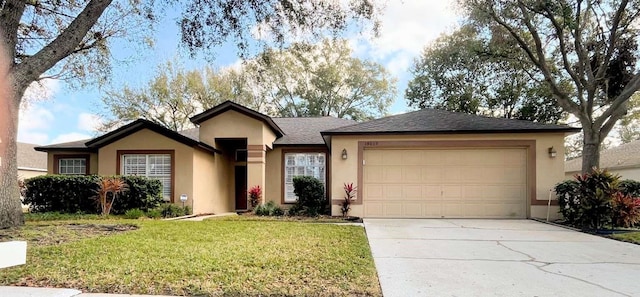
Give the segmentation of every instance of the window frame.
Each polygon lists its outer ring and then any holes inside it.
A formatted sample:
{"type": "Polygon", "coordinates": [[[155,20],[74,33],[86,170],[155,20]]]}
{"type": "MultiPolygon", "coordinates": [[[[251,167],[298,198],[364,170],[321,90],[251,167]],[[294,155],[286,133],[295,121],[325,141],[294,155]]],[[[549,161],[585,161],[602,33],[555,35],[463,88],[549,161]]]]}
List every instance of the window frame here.
{"type": "Polygon", "coordinates": [[[293,148],[291,149],[282,149],[281,158],[281,204],[287,204],[291,205],[296,203],[296,201],[287,201],[286,198],[286,158],[287,154],[324,154],[325,159],[324,166],[325,175],[324,178],[325,195],[327,199],[330,197],[331,184],[330,179],[330,164],[331,162],[329,152],[328,150],[319,148],[293,148]]]}
{"type": "Polygon", "coordinates": [[[53,156],[54,162],[53,170],[53,174],[68,175],[88,175],[90,172],[90,154],[56,154],[53,156]],[[80,159],[85,161],[85,172],[77,174],[64,173],[60,173],[60,160],[66,160],[71,159],[75,160],[80,159]]]}
{"type": "Polygon", "coordinates": [[[174,197],[176,192],[175,187],[175,150],[117,150],[117,162],[116,171],[118,175],[123,175],[124,166],[123,162],[124,158],[124,155],[146,155],[144,156],[153,155],[170,155],[170,192],[168,203],[174,203],[175,201],[174,197]]]}

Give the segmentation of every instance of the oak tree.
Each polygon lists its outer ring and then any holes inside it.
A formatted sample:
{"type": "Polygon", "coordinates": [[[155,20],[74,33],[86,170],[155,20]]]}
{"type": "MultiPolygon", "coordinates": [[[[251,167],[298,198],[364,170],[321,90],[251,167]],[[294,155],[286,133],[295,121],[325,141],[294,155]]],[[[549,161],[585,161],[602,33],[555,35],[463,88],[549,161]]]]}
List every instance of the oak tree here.
{"type": "MultiPolygon", "coordinates": [[[[15,226],[23,223],[18,187],[16,159],[16,139],[19,110],[24,92],[30,84],[45,77],[64,77],[74,80],[85,80],[90,77],[108,76],[108,51],[111,38],[128,35],[128,31],[144,28],[137,22],[153,23],[155,10],[162,3],[151,0],[32,0],[5,0],[0,7],[0,42],[5,43],[9,63],[7,72],[11,83],[8,94],[0,101],[0,109],[8,115],[3,117],[0,132],[0,228],[15,226]]],[[[181,5],[184,9],[180,22],[182,43],[194,53],[203,49],[211,50],[223,42],[231,39],[235,41],[241,53],[245,52],[252,36],[252,29],[256,26],[267,28],[277,41],[283,42],[288,32],[312,32],[311,36],[328,31],[335,33],[342,31],[354,20],[362,22],[377,19],[377,10],[369,0],[352,0],[348,2],[300,0],[259,0],[255,1],[233,0],[196,0],[192,1],[170,1],[181,5]]]]}

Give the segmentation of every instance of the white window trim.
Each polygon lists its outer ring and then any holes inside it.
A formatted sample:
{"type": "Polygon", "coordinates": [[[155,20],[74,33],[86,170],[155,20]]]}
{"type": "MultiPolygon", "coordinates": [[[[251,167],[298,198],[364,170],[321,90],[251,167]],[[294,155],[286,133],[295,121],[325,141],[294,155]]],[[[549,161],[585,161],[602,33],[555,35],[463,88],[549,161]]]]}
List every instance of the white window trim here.
{"type": "MultiPolygon", "coordinates": [[[[87,159],[85,158],[73,157],[75,158],[58,158],[58,165],[57,163],[58,174],[65,175],[85,175],[87,172],[87,159]],[[62,169],[62,161],[76,161],[78,160],[84,162],[84,166],[82,165],[78,168],[84,168],[81,173],[63,173],[61,169],[62,169]]],[[[70,165],[72,166],[67,165],[66,167],[76,168],[78,166],[70,165]]]]}
{"type": "MultiPolygon", "coordinates": [[[[320,166],[297,165],[289,166],[287,164],[287,155],[320,155],[324,156],[324,165],[323,163],[324,174],[320,180],[323,184],[326,194],[327,182],[327,169],[328,165],[327,154],[326,152],[304,151],[293,151],[289,152],[285,152],[283,159],[283,165],[284,170],[283,175],[283,203],[294,203],[298,200],[294,193],[294,200],[287,196],[287,185],[290,184],[292,185],[292,182],[288,183],[287,180],[288,177],[287,170],[288,167],[296,167],[300,166],[309,167],[322,167],[320,166]]],[[[292,178],[298,176],[305,176],[303,175],[297,175],[293,174],[292,178]]]]}
{"type": "Polygon", "coordinates": [[[152,156],[168,156],[170,164],[169,176],[169,192],[166,196],[163,189],[163,199],[166,201],[170,201],[174,191],[172,182],[174,169],[172,159],[172,154],[164,153],[150,153],[146,154],[140,153],[122,153],[120,161],[120,174],[125,176],[126,166],[125,158],[135,156],[145,156],[145,171],[144,175],[132,174],[138,176],[143,176],[152,179],[155,177],[165,177],[163,176],[151,176],[149,172],[151,171],[151,164],[148,159],[152,156]]]}

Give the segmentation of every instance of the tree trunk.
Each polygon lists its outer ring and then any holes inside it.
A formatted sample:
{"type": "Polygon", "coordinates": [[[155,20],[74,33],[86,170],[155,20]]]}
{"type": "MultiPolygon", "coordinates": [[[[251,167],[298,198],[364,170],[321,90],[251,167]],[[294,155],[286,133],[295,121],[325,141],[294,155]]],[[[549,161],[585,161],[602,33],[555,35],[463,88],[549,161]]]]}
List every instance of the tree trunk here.
{"type": "Polygon", "coordinates": [[[590,125],[583,125],[583,140],[582,163],[582,172],[583,174],[592,172],[593,168],[599,168],[600,154],[600,145],[602,140],[599,135],[599,132],[590,125]]]}
{"type": "Polygon", "coordinates": [[[19,107],[20,101],[12,98],[21,98],[24,92],[24,88],[13,89],[9,88],[5,88],[0,94],[0,228],[6,228],[19,226],[24,224],[24,218],[22,212],[19,188],[18,184],[17,161],[17,147],[16,143],[17,135],[19,107]],[[10,90],[17,90],[12,95],[10,90]]]}

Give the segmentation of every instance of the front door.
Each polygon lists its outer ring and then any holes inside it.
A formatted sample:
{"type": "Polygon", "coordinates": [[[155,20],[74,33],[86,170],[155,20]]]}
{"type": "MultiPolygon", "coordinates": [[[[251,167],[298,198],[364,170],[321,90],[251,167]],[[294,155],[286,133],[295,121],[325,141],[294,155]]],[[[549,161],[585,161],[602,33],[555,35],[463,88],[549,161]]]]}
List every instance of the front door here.
{"type": "Polygon", "coordinates": [[[235,205],[236,210],[247,210],[247,166],[235,166],[235,205]]]}

